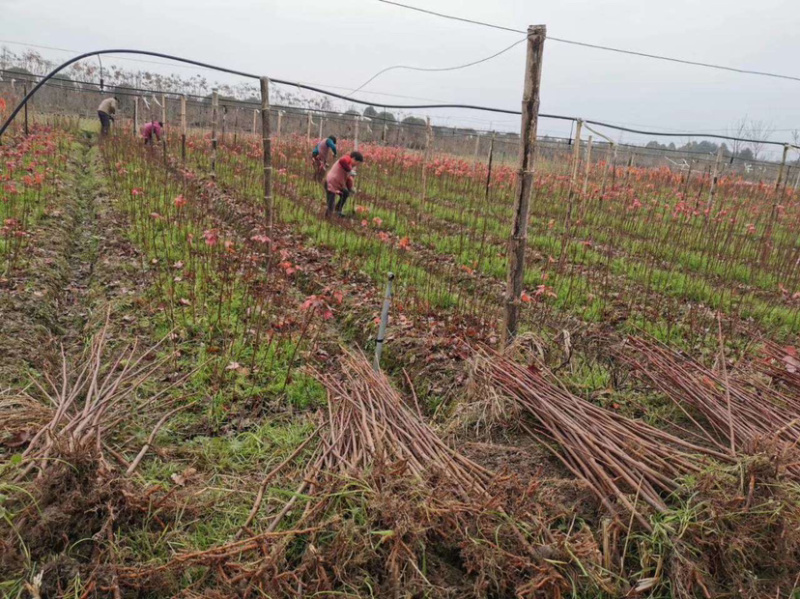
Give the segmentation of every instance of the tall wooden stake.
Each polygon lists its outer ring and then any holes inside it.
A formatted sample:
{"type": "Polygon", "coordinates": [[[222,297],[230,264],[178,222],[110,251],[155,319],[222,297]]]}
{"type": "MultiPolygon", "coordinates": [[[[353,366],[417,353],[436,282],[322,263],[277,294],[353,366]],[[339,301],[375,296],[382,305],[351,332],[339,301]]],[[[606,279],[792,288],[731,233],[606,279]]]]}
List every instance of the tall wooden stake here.
{"type": "Polygon", "coordinates": [[[319,130],[319,138],[322,139],[323,139],[323,133],[324,118],[322,117],[320,117],[319,130]]]}
{"type": "Polygon", "coordinates": [[[536,136],[540,98],[540,88],[544,42],[546,37],[546,27],[543,25],[529,26],[524,90],[522,102],[521,135],[521,143],[515,195],[514,215],[509,246],[509,266],[506,296],[506,304],[504,321],[501,330],[501,339],[503,347],[515,338],[518,330],[520,305],[524,279],[525,253],[527,241],[528,213],[533,182],[536,136]]]}
{"type": "Polygon", "coordinates": [[[422,173],[422,201],[421,203],[424,207],[426,201],[427,191],[427,166],[430,161],[430,146],[432,134],[432,130],[429,116],[426,117],[426,123],[425,146],[423,158],[422,173]]]}
{"type": "Polygon", "coordinates": [[[568,198],[567,212],[565,220],[561,246],[561,251],[559,259],[559,273],[563,268],[566,262],[568,241],[570,235],[573,205],[575,197],[577,193],[580,156],[581,135],[583,123],[583,119],[578,119],[576,123],[575,138],[573,144],[573,153],[568,198]]]}
{"type": "MultiPolygon", "coordinates": [[[[26,137],[29,135],[28,108],[28,103],[26,102],[24,106],[24,133],[26,137]]],[[[23,98],[27,97],[27,83],[23,83],[23,98]]]]}
{"type": "Polygon", "coordinates": [[[358,151],[359,143],[359,132],[360,116],[354,116],[355,123],[354,126],[354,149],[358,151]]]}
{"type": "Polygon", "coordinates": [[[283,111],[278,111],[277,118],[277,126],[276,137],[280,137],[281,135],[281,131],[282,121],[283,111]]]}
{"type": "Polygon", "coordinates": [[[186,109],[186,95],[180,97],[180,116],[181,138],[181,158],[185,163],[186,153],[186,140],[187,132],[186,109]]]}
{"type": "Polygon", "coordinates": [[[778,175],[775,187],[775,192],[779,191],[782,182],[784,170],[786,165],[788,154],[790,148],[790,144],[785,144],[783,150],[782,156],[782,160],[779,167],[778,175]]]}
{"type": "Polygon", "coordinates": [[[766,267],[773,247],[772,236],[774,227],[777,220],[778,212],[778,208],[781,198],[779,194],[781,184],[790,146],[789,144],[785,144],[783,149],[782,158],[775,187],[774,199],[769,221],[766,228],[762,245],[761,263],[762,267],[766,267]]]}
{"type": "Polygon", "coordinates": [[[706,211],[707,212],[706,216],[707,220],[710,216],[710,212],[712,208],[719,178],[719,170],[723,154],[723,146],[721,143],[714,162],[713,170],[706,211]]]}
{"type": "Polygon", "coordinates": [[[268,214],[268,227],[271,232],[274,221],[274,208],[272,192],[272,168],[269,112],[270,108],[269,99],[269,79],[266,77],[261,77],[260,82],[261,96],[262,130],[263,162],[264,180],[264,198],[265,208],[268,214]]]}
{"type": "Polygon", "coordinates": [[[139,113],[139,98],[137,95],[134,99],[133,122],[133,133],[134,139],[138,135],[139,127],[138,123],[139,113]]]}
{"type": "Polygon", "coordinates": [[[479,155],[480,143],[480,135],[476,133],[476,137],[474,151],[474,157],[477,159],[479,155]]]}
{"type": "Polygon", "coordinates": [[[253,112],[253,116],[252,131],[253,135],[256,135],[257,131],[257,120],[258,110],[254,108],[253,112]]]}
{"type": "Polygon", "coordinates": [[[212,92],[212,121],[211,142],[212,146],[211,159],[211,175],[212,179],[216,178],[216,168],[217,146],[217,128],[219,105],[218,93],[215,88],[212,92]]]}
{"type": "Polygon", "coordinates": [[[593,136],[589,135],[587,140],[586,159],[583,187],[582,188],[582,195],[585,199],[588,189],[588,185],[591,168],[591,160],[592,152],[593,136]]]}
{"type": "Polygon", "coordinates": [[[166,129],[167,123],[167,98],[166,94],[161,94],[161,123],[163,124],[162,129],[162,143],[164,155],[166,161],[167,145],[167,133],[166,129]]]}
{"type": "Polygon", "coordinates": [[[221,135],[221,139],[222,143],[225,143],[226,129],[228,109],[228,105],[222,105],[222,116],[221,135]]]}

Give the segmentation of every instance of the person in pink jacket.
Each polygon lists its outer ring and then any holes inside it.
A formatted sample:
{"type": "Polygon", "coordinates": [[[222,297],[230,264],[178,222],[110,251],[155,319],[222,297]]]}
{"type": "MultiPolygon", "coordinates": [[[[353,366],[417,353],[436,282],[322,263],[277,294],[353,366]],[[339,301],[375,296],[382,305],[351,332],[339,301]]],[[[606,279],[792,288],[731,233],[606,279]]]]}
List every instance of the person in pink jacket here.
{"type": "Polygon", "coordinates": [[[358,151],[354,151],[340,159],[333,165],[326,175],[324,184],[326,192],[327,204],[326,217],[330,217],[335,210],[339,216],[343,216],[343,208],[346,201],[353,189],[354,183],[354,168],[356,163],[363,163],[364,159],[362,154],[358,151]]]}
{"type": "Polygon", "coordinates": [[[155,135],[156,140],[160,142],[163,129],[163,122],[152,121],[145,124],[143,128],[142,134],[144,141],[145,145],[153,142],[153,138],[155,135]]]}

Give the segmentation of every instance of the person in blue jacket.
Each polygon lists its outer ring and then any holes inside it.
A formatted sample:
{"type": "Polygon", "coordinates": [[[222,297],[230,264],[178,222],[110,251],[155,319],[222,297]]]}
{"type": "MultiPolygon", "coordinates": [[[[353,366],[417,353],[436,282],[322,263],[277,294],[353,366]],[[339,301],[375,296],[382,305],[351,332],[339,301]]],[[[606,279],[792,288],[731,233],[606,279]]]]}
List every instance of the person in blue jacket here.
{"type": "Polygon", "coordinates": [[[321,182],[325,175],[327,168],[329,154],[332,153],[335,158],[337,154],[336,144],[337,140],[335,136],[331,136],[320,141],[314,148],[312,152],[312,159],[314,166],[314,176],[316,181],[321,182]]]}

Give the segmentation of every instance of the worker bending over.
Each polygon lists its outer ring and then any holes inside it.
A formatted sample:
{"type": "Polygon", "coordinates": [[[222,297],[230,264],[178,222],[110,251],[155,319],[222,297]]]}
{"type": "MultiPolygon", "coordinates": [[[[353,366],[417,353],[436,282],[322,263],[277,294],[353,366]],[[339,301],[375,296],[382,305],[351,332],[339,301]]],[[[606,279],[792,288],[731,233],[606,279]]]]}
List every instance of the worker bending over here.
{"type": "Polygon", "coordinates": [[[343,210],[345,202],[353,190],[355,173],[354,168],[357,163],[363,163],[364,159],[362,154],[356,150],[336,161],[325,177],[325,185],[327,204],[326,217],[332,216],[334,209],[339,216],[343,216],[343,210]]]}
{"type": "Polygon", "coordinates": [[[156,139],[160,143],[163,130],[163,122],[153,120],[153,121],[146,123],[143,128],[142,134],[145,145],[152,144],[154,136],[156,139]]]}
{"type": "Polygon", "coordinates": [[[105,137],[109,133],[111,121],[114,121],[114,116],[118,106],[118,99],[115,97],[111,97],[103,100],[98,107],[98,115],[101,126],[101,137],[105,137]]]}
{"type": "Polygon", "coordinates": [[[336,144],[337,140],[335,136],[331,136],[320,141],[314,148],[312,152],[312,160],[314,167],[314,175],[315,181],[321,182],[327,168],[329,155],[332,151],[334,158],[337,154],[336,144]]]}

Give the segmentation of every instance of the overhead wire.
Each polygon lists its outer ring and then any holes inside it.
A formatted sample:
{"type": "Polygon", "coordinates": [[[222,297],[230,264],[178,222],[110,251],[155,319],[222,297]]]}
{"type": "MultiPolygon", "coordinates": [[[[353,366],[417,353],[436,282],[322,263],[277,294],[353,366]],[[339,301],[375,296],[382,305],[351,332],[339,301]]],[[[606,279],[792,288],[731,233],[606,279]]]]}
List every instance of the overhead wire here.
{"type": "MultiPolygon", "coordinates": [[[[661,55],[574,40],[548,35],[548,40],[582,47],[664,61],[693,66],[751,75],[775,78],[800,82],[800,77],[769,72],[728,66],[661,55]]],[[[390,0],[376,0],[379,2],[442,18],[514,33],[527,34],[524,30],[502,26],[481,21],[447,14],[390,0]]]]}
{"type": "Polygon", "coordinates": [[[346,95],[351,96],[361,90],[381,75],[389,71],[403,69],[424,72],[442,72],[460,70],[481,64],[489,61],[504,54],[520,44],[526,41],[528,37],[524,37],[505,48],[491,55],[481,59],[464,64],[448,67],[421,67],[405,65],[396,65],[385,68],[376,73],[360,86],[346,95]]]}

